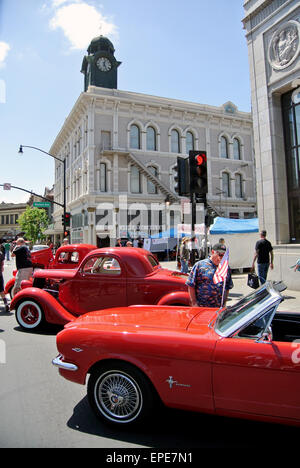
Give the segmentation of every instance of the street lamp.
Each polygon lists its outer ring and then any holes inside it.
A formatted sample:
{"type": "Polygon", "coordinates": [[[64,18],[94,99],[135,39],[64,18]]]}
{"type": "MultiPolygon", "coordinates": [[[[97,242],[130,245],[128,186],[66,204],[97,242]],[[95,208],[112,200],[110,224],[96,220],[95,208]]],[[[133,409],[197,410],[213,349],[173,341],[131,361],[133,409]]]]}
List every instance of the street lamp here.
{"type": "Polygon", "coordinates": [[[65,159],[61,159],[39,148],[32,146],[20,145],[18,153],[23,155],[23,148],[27,148],[34,149],[50,156],[57,160],[63,164],[63,224],[64,234],[65,236],[66,226],[66,163],[65,159]]]}

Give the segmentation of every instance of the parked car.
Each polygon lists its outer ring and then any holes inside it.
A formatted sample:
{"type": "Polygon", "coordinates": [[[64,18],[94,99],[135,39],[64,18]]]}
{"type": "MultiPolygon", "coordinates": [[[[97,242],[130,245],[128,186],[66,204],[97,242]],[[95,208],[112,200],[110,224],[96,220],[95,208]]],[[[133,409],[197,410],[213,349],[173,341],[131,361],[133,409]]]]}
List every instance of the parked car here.
{"type": "Polygon", "coordinates": [[[188,289],[185,283],[187,276],[177,272],[163,269],[153,254],[141,248],[127,247],[121,248],[115,247],[98,249],[89,253],[75,270],[52,269],[34,271],[34,277],[33,286],[22,289],[13,299],[10,307],[16,311],[16,318],[20,326],[26,329],[35,329],[46,323],[51,323],[63,325],[90,311],[118,306],[127,306],[135,304],[184,305],[189,305],[188,289]]]}
{"type": "MultiPolygon", "coordinates": [[[[44,247],[31,250],[31,257],[34,269],[73,269],[78,267],[82,260],[87,254],[89,252],[96,249],[96,246],[88,244],[68,244],[70,245],[62,246],[56,250],[55,258],[53,255],[52,249],[47,246],[43,246],[44,247]]],[[[13,277],[6,283],[4,292],[12,297],[12,293],[15,282],[15,277],[18,270],[13,270],[13,277]]],[[[36,247],[42,247],[40,246],[33,246],[36,247]]]]}
{"type": "Polygon", "coordinates": [[[158,401],[169,407],[233,417],[238,417],[282,423],[300,425],[300,313],[277,313],[277,308],[282,299],[279,285],[268,282],[232,306],[220,309],[156,306],[122,307],[89,313],[68,324],[57,336],[57,346],[59,354],[52,362],[66,380],[85,385],[89,373],[87,390],[89,402],[95,413],[101,420],[122,427],[142,422],[153,413],[158,401]]]}

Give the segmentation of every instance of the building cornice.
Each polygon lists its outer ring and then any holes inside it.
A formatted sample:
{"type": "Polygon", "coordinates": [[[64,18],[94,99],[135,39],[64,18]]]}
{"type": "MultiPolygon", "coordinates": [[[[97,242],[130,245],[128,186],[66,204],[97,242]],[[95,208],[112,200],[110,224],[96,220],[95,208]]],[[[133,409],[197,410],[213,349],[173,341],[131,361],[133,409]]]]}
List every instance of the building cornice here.
{"type": "Polygon", "coordinates": [[[232,114],[226,113],[223,105],[220,107],[173,99],[126,91],[90,86],[86,92],[82,92],[78,98],[51,147],[49,152],[56,156],[72,133],[80,123],[83,113],[87,113],[91,105],[95,105],[95,112],[97,112],[97,106],[100,111],[99,104],[102,102],[106,109],[110,103],[112,107],[120,109],[122,105],[124,105],[142,108],[147,112],[152,109],[155,109],[156,116],[158,111],[161,115],[164,113],[173,113],[174,119],[179,118],[174,114],[181,113],[181,119],[188,121],[199,118],[201,122],[208,121],[210,122],[212,118],[217,119],[223,119],[229,122],[239,122],[243,125],[249,125],[252,129],[252,117],[250,112],[245,112],[237,110],[232,114]]]}

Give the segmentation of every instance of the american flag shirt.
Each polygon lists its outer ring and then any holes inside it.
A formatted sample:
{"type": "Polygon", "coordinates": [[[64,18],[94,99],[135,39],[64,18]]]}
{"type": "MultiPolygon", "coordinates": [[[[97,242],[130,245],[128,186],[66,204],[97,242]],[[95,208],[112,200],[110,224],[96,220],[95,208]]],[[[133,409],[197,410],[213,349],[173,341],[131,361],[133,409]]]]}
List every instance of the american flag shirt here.
{"type": "MultiPolygon", "coordinates": [[[[221,305],[223,289],[223,283],[219,283],[215,284],[213,280],[217,267],[211,260],[209,257],[196,263],[192,269],[185,285],[195,288],[197,303],[199,307],[220,307],[221,305]]],[[[225,290],[233,289],[233,284],[232,280],[230,266],[228,268],[225,286],[225,290]]]]}

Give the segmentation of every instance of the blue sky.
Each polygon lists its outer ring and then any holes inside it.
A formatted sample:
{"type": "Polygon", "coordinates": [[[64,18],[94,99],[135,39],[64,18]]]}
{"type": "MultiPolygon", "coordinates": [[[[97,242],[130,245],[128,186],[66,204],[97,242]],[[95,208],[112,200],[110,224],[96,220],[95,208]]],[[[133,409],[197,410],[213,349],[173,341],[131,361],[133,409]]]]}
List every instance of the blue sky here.
{"type": "MultiPolygon", "coordinates": [[[[20,144],[38,147],[48,152],[63,123],[83,89],[83,76],[80,72],[82,60],[91,39],[101,34],[110,38],[116,49],[115,57],[122,63],[118,70],[118,89],[219,106],[228,101],[233,101],[241,111],[250,111],[250,87],[247,44],[242,24],[243,12],[243,0],[150,0],[42,0],[0,0],[0,138],[1,184],[8,183],[43,195],[45,186],[52,187],[54,180],[54,161],[51,157],[30,149],[24,149],[24,154],[20,157],[18,150],[20,144]]],[[[16,203],[28,201],[28,194],[17,190],[4,191],[0,186],[0,201],[16,203]]]]}

